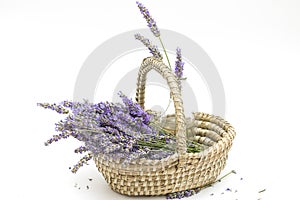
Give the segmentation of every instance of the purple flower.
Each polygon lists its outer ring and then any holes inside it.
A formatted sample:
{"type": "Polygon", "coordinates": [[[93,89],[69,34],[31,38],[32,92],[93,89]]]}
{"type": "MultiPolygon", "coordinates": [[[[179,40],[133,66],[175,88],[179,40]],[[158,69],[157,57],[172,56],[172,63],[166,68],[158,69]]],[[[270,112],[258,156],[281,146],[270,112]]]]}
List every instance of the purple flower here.
{"type": "Polygon", "coordinates": [[[151,116],[151,115],[144,111],[139,104],[134,102],[126,96],[120,91],[119,93],[118,93],[124,104],[129,110],[130,115],[135,118],[139,117],[142,118],[143,123],[148,124],[149,124],[151,116]]]}
{"type": "Polygon", "coordinates": [[[179,87],[181,90],[181,80],[183,76],[183,72],[184,62],[182,62],[182,60],[181,49],[178,47],[177,46],[176,52],[176,56],[177,60],[175,62],[175,74],[178,80],[179,87]]]}
{"type": "Polygon", "coordinates": [[[146,38],[139,34],[135,34],[135,38],[143,43],[150,51],[150,52],[154,57],[159,59],[162,60],[162,56],[158,49],[158,47],[152,44],[149,39],[146,38]]]}
{"type": "Polygon", "coordinates": [[[183,75],[183,72],[184,62],[182,62],[182,59],[181,50],[178,46],[176,50],[176,56],[177,60],[175,62],[175,73],[178,79],[181,79],[183,75]]]}
{"type": "Polygon", "coordinates": [[[81,146],[73,151],[76,153],[78,153],[82,154],[84,152],[88,151],[88,149],[86,147],[82,146],[81,146]]]}
{"type": "MultiPolygon", "coordinates": [[[[74,102],[64,101],[59,105],[63,107],[54,106],[50,106],[51,110],[59,111],[68,108],[70,112],[65,119],[55,124],[55,130],[60,133],[54,136],[45,143],[47,145],[57,141],[63,138],[67,138],[71,136],[84,143],[84,145],[74,150],[77,153],[88,153],[71,169],[74,173],[94,155],[101,155],[105,159],[122,159],[125,165],[136,159],[143,158],[157,160],[168,157],[176,152],[176,137],[164,131],[160,125],[153,121],[154,116],[144,111],[140,105],[127,97],[120,91],[119,95],[122,100],[123,104],[119,103],[102,102],[94,104],[87,101],[81,102],[74,102]]],[[[192,142],[187,142],[189,147],[188,152],[196,152],[200,147],[190,144],[192,142]]],[[[49,104],[44,104],[47,109],[49,104]]],[[[58,112],[62,114],[64,112],[58,112]]]]}
{"type": "Polygon", "coordinates": [[[137,1],[136,4],[137,2],[138,8],[139,8],[141,13],[144,17],[146,20],[148,24],[148,26],[153,34],[157,37],[160,37],[160,32],[157,26],[155,21],[151,16],[147,8],[141,3],[137,1]]]}
{"type": "Polygon", "coordinates": [[[167,144],[166,139],[162,140],[163,136],[155,126],[152,126],[150,121],[152,116],[143,110],[140,105],[134,102],[121,92],[118,93],[124,104],[106,102],[102,102],[94,104],[86,101],[82,103],[78,102],[72,102],[66,101],[62,102],[60,106],[48,106],[51,104],[43,104],[46,108],[50,107],[52,110],[59,111],[64,109],[64,107],[70,109],[69,115],[63,120],[56,123],[56,131],[61,132],[57,135],[55,135],[45,143],[47,145],[57,141],[63,138],[67,138],[71,136],[83,142],[85,145],[75,149],[75,153],[80,153],[87,152],[89,156],[85,156],[73,167],[72,172],[76,172],[85,163],[89,160],[91,156],[101,154],[104,158],[123,159],[125,164],[139,158],[146,157],[149,159],[160,159],[172,155],[175,151],[175,146],[173,140],[167,144]],[[155,138],[159,139],[164,146],[165,143],[165,148],[161,148],[160,146],[155,146],[147,147],[157,140],[155,138]],[[169,150],[166,152],[163,150],[165,149],[169,150]]]}

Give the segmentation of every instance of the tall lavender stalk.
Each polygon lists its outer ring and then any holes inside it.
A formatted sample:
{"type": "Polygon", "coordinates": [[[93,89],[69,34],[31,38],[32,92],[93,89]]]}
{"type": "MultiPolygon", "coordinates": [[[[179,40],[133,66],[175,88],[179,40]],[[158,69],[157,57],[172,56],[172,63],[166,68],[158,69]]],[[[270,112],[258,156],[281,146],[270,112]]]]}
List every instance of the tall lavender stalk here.
{"type": "Polygon", "coordinates": [[[148,26],[155,37],[158,37],[163,49],[169,65],[169,66],[171,70],[171,66],[168,55],[166,51],[166,49],[161,38],[160,31],[157,26],[156,22],[152,17],[150,14],[149,10],[141,3],[137,1],[138,2],[136,2],[141,13],[143,15],[147,22],[148,26]]]}

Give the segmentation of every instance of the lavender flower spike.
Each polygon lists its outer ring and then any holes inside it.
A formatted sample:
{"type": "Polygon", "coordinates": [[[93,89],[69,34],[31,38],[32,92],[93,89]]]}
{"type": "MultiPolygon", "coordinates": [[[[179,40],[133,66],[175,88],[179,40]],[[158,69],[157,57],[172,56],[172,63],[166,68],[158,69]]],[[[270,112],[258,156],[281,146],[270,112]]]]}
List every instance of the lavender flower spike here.
{"type": "Polygon", "coordinates": [[[177,59],[175,63],[175,73],[178,79],[181,79],[183,75],[183,70],[184,62],[182,62],[182,60],[181,49],[178,47],[177,46],[176,53],[177,57],[176,57],[177,59]]]}
{"type": "Polygon", "coordinates": [[[137,1],[136,4],[137,2],[138,8],[139,8],[141,13],[144,17],[146,20],[148,24],[148,26],[153,34],[157,37],[160,37],[160,32],[157,26],[155,21],[151,16],[147,8],[141,3],[137,1]]]}
{"type": "Polygon", "coordinates": [[[37,107],[38,106],[42,107],[46,109],[50,109],[55,111],[60,114],[68,114],[69,112],[69,110],[60,105],[45,103],[37,103],[37,107]]]}
{"type": "Polygon", "coordinates": [[[159,59],[162,60],[162,56],[160,52],[159,51],[157,46],[153,45],[152,44],[149,39],[146,38],[139,34],[135,34],[135,38],[143,43],[150,51],[150,52],[154,57],[159,59]]]}

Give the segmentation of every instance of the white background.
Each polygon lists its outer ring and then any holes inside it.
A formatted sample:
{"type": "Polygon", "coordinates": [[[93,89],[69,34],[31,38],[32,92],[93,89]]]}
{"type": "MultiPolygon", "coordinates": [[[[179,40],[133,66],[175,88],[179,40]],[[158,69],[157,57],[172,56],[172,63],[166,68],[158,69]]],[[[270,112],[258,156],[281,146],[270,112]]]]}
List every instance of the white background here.
{"type": "MultiPolygon", "coordinates": [[[[226,101],[226,119],[234,125],[237,135],[223,174],[233,169],[238,172],[212,188],[205,190],[189,199],[298,199],[299,161],[298,149],[299,139],[299,92],[300,14],[300,3],[296,0],[279,0],[275,1],[259,0],[220,0],[202,1],[155,0],[149,1],[143,0],[157,21],[159,27],[176,31],[186,35],[203,47],[217,67],[225,87],[226,101]],[[238,192],[225,192],[228,187],[238,192]],[[266,192],[258,195],[258,191],[266,188],[266,192]]],[[[75,175],[69,172],[68,167],[75,163],[79,158],[71,151],[80,144],[73,140],[63,141],[46,148],[43,144],[54,132],[54,123],[60,119],[56,114],[36,107],[36,102],[59,102],[65,99],[72,99],[75,80],[83,62],[94,49],[109,38],[125,31],[147,27],[133,0],[101,1],[97,0],[73,1],[62,0],[42,1],[34,0],[19,1],[0,0],[0,58],[1,132],[0,199],[87,199],[91,200],[102,199],[132,199],[111,191],[92,163],[82,169],[75,175]],[[86,185],[91,186],[88,191],[86,185]],[[89,181],[90,176],[94,181],[89,181]]],[[[164,199],[164,197],[156,197],[139,199],[164,199]]]]}

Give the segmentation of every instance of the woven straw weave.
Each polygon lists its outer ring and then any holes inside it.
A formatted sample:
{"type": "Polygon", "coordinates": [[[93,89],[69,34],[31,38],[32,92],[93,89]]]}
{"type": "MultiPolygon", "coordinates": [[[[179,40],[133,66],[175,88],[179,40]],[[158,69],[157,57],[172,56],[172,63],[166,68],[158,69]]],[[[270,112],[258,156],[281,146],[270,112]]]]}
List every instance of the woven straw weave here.
{"type": "Polygon", "coordinates": [[[144,158],[134,161],[126,166],[122,165],[122,160],[111,160],[103,159],[102,155],[94,156],[95,163],[98,169],[103,175],[105,179],[112,189],[119,193],[131,196],[158,195],[164,195],[169,193],[201,187],[214,182],[224,167],[227,159],[229,149],[231,148],[235,133],[234,128],[227,122],[219,117],[199,112],[194,112],[194,125],[193,132],[195,141],[208,147],[204,151],[197,153],[186,153],[186,122],[184,114],[182,98],[177,79],[170,69],[163,62],[152,57],[143,60],[138,76],[136,98],[137,102],[144,108],[145,87],[146,77],[147,73],[153,69],[163,76],[169,85],[175,108],[177,153],[167,158],[159,160],[148,160],[144,158]]]}

